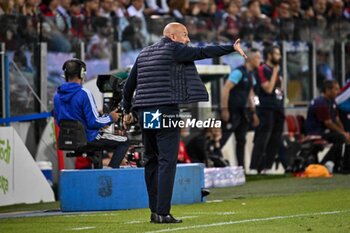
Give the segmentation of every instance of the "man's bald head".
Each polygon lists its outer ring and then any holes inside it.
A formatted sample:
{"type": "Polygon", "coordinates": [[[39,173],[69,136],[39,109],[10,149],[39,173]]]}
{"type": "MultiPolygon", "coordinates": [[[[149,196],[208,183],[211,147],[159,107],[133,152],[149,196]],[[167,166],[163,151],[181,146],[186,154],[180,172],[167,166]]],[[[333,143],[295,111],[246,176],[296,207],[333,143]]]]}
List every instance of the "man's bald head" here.
{"type": "Polygon", "coordinates": [[[166,25],[163,31],[163,36],[164,36],[171,39],[171,40],[185,44],[187,44],[191,41],[190,40],[188,37],[188,33],[187,29],[183,24],[175,22],[173,22],[166,25]]]}
{"type": "Polygon", "coordinates": [[[183,24],[175,22],[174,22],[167,24],[164,28],[163,32],[163,36],[168,36],[184,28],[186,28],[183,24]]]}

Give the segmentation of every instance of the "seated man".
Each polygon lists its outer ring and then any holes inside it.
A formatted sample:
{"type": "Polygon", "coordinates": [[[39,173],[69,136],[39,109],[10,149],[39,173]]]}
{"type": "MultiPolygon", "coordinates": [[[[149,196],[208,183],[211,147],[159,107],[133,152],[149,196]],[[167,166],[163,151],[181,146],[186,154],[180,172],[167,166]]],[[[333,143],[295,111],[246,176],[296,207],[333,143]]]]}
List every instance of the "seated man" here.
{"type": "Polygon", "coordinates": [[[54,114],[59,127],[61,120],[73,120],[80,121],[84,126],[88,143],[88,145],[106,150],[113,150],[113,156],[109,164],[110,167],[114,168],[118,168],[120,163],[123,159],[128,149],[127,137],[121,136],[106,133],[101,130],[119,119],[119,115],[116,111],[112,111],[108,116],[99,116],[94,98],[89,90],[82,87],[82,84],[85,78],[86,66],[84,62],[78,59],[72,59],[65,62],[63,66],[63,69],[66,82],[59,87],[54,97],[54,114]]]}
{"type": "MultiPolygon", "coordinates": [[[[340,119],[344,126],[344,128],[349,134],[350,130],[350,82],[348,82],[341,90],[341,92],[337,97],[335,101],[339,107],[339,111],[340,119]]],[[[342,164],[342,172],[348,174],[350,173],[350,153],[344,153],[342,164]]],[[[345,152],[350,151],[350,145],[346,145],[345,152]]]]}
{"type": "Polygon", "coordinates": [[[186,145],[186,149],[192,163],[204,163],[206,167],[224,167],[229,166],[228,162],[224,160],[223,156],[221,152],[220,142],[221,138],[221,128],[206,128],[201,131],[189,136],[189,138],[185,141],[187,141],[186,145]]]}
{"type": "MultiPolygon", "coordinates": [[[[305,124],[307,135],[319,135],[328,142],[333,143],[332,147],[320,163],[324,164],[328,161],[332,161],[334,164],[334,172],[339,172],[341,169],[342,145],[345,143],[350,145],[350,138],[349,134],[344,129],[343,125],[340,120],[338,114],[338,110],[334,100],[339,93],[339,84],[334,80],[326,80],[323,84],[322,91],[322,95],[311,101],[307,114],[306,125],[305,124]]],[[[349,153],[346,150],[345,153],[349,153]]]]}

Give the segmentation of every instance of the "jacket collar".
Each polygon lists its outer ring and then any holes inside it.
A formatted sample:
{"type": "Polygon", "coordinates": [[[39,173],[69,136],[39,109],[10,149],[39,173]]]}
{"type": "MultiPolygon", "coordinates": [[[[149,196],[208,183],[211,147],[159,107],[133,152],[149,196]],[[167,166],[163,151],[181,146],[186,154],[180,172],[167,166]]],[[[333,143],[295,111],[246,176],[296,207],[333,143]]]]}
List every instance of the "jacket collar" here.
{"type": "Polygon", "coordinates": [[[172,42],[172,40],[170,38],[166,37],[162,37],[161,40],[163,42],[172,42]]]}

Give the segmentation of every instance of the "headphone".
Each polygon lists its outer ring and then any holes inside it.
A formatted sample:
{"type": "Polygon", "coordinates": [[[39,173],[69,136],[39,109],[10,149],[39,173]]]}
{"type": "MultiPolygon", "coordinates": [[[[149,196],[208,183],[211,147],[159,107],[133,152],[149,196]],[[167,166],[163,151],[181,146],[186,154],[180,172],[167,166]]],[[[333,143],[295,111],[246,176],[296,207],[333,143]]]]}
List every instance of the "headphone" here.
{"type": "Polygon", "coordinates": [[[86,77],[86,65],[82,60],[75,58],[72,59],[68,60],[63,64],[62,69],[64,72],[64,76],[66,81],[68,81],[68,77],[70,77],[74,75],[78,75],[79,79],[82,79],[83,83],[86,77]],[[66,66],[70,63],[72,62],[76,63],[79,67],[78,69],[73,69],[66,66]]]}

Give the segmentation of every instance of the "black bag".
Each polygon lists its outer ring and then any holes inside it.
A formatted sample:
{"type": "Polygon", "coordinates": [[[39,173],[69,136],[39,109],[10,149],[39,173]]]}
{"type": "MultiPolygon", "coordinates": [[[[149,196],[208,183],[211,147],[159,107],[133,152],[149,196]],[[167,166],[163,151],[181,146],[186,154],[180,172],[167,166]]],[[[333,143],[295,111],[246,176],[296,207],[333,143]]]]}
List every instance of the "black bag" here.
{"type": "Polygon", "coordinates": [[[60,150],[75,151],[79,150],[79,148],[81,148],[87,145],[87,142],[85,130],[83,125],[81,122],[73,120],[64,120],[60,121],[60,130],[58,140],[58,147],[60,150]]]}

